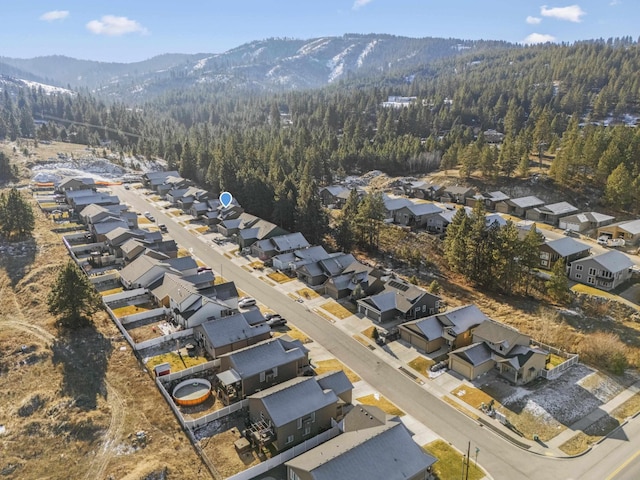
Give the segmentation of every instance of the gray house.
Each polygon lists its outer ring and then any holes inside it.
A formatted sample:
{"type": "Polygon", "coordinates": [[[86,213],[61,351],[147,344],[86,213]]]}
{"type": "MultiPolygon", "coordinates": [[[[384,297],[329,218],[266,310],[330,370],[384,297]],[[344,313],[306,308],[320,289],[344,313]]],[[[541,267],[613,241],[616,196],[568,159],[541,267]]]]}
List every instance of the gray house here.
{"type": "Polygon", "coordinates": [[[251,247],[252,254],[256,256],[262,260],[266,260],[277,255],[289,253],[311,246],[302,233],[297,232],[289,234],[277,236],[255,242],[251,247]]]}
{"type": "Polygon", "coordinates": [[[218,383],[217,390],[219,395],[227,405],[272,386],[303,375],[309,368],[308,350],[297,340],[293,340],[285,336],[264,341],[219,357],[221,362],[220,368],[221,372],[217,376],[218,383]]]}
{"type": "Polygon", "coordinates": [[[327,279],[342,274],[346,268],[355,262],[354,255],[338,252],[328,258],[302,265],[296,269],[296,274],[298,278],[311,286],[317,286],[325,283],[327,279]]]}
{"type": "Polygon", "coordinates": [[[577,232],[583,232],[587,230],[602,227],[611,224],[615,219],[615,217],[597,212],[587,212],[566,216],[559,219],[559,228],[565,230],[569,230],[577,232]]]}
{"type": "Polygon", "coordinates": [[[565,237],[545,242],[539,246],[540,254],[540,267],[549,270],[553,267],[554,263],[561,259],[564,260],[566,266],[569,267],[573,261],[590,255],[590,246],[574,239],[570,237],[565,237]]]}
{"type": "MultiPolygon", "coordinates": [[[[256,433],[256,443],[271,444],[279,451],[288,449],[330,428],[333,421],[340,421],[345,413],[343,409],[349,404],[340,395],[328,386],[325,381],[325,375],[316,377],[298,377],[249,396],[249,413],[251,422],[250,431],[256,433]]],[[[350,393],[353,387],[343,372],[330,372],[329,383],[339,385],[341,390],[346,389],[350,393]]]]}
{"type": "Polygon", "coordinates": [[[612,250],[602,254],[586,257],[573,262],[569,271],[569,278],[574,281],[595,287],[602,290],[611,290],[631,279],[633,263],[628,256],[615,250],[612,250]]]}
{"type": "Polygon", "coordinates": [[[566,202],[560,202],[530,209],[526,211],[526,219],[543,222],[552,225],[558,225],[560,217],[561,218],[578,212],[578,208],[566,202]]]}
{"type": "Polygon", "coordinates": [[[394,215],[394,222],[404,226],[409,226],[413,228],[421,228],[426,226],[430,217],[442,212],[444,210],[431,203],[413,203],[397,210],[394,215]]]}
{"type": "Polygon", "coordinates": [[[544,201],[534,196],[528,196],[524,197],[516,198],[497,202],[495,208],[497,212],[513,215],[520,217],[525,217],[527,211],[545,205],[544,201]]]}
{"type": "Polygon", "coordinates": [[[266,323],[262,323],[252,326],[242,313],[237,314],[226,316],[208,321],[194,327],[194,335],[196,339],[205,349],[212,358],[216,358],[221,355],[250,346],[267,339],[271,338],[271,329],[266,323]]]}

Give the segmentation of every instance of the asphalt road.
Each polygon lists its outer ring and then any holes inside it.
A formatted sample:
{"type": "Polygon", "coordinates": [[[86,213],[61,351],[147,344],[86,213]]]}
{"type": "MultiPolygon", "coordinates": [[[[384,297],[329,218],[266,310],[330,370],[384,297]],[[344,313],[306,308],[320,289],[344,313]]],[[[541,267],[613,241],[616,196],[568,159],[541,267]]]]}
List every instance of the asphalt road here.
{"type": "Polygon", "coordinates": [[[192,248],[192,253],[215,270],[222,268],[225,278],[235,281],[240,288],[261,302],[280,313],[354,371],[362,378],[399,407],[461,450],[466,451],[468,441],[472,442],[472,448],[480,447],[478,462],[495,480],[511,480],[528,479],[601,480],[607,478],[620,466],[626,466],[618,475],[634,475],[610,478],[640,478],[640,463],[634,459],[626,465],[623,464],[637,452],[637,445],[626,437],[638,439],[640,434],[640,421],[633,421],[620,431],[617,438],[607,440],[586,455],[573,459],[558,459],[536,455],[519,448],[496,434],[489,432],[468,417],[444,403],[413,381],[327,321],[309,311],[302,305],[253,276],[188,232],[166,215],[163,210],[155,208],[138,192],[128,191],[121,187],[114,187],[113,192],[139,212],[150,211],[156,218],[157,222],[165,224],[171,237],[184,248],[192,248]]]}

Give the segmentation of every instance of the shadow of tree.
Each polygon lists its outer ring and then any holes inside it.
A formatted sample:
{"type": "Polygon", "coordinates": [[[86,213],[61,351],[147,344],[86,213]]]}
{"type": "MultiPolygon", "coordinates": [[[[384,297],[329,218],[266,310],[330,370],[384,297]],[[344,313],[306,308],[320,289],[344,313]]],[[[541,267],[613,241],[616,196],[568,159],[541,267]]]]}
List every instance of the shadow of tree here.
{"type": "Polygon", "coordinates": [[[96,409],[99,395],[106,399],[107,392],[105,378],[112,347],[110,341],[97,330],[94,325],[91,324],[80,329],[65,332],[52,346],[53,356],[52,360],[55,365],[61,364],[63,369],[62,394],[73,398],[77,407],[87,410],[96,409]]]}
{"type": "Polygon", "coordinates": [[[0,242],[0,267],[5,270],[10,280],[13,287],[24,277],[27,272],[29,267],[34,263],[37,251],[37,245],[35,239],[31,238],[20,242],[0,242]]]}

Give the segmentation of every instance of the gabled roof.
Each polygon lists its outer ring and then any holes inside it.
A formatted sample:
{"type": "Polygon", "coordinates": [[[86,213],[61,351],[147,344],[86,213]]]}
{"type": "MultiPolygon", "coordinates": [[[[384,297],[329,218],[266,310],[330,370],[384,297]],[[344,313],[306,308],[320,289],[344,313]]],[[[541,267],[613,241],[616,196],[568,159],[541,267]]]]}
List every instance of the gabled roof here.
{"type": "Polygon", "coordinates": [[[640,219],[636,220],[626,222],[622,222],[618,224],[619,228],[624,230],[632,235],[635,235],[640,234],[640,219]]]}
{"type": "Polygon", "coordinates": [[[103,235],[114,230],[118,228],[123,228],[128,230],[128,224],[123,220],[116,220],[112,221],[93,224],[93,228],[97,235],[103,235]]]}
{"type": "Polygon", "coordinates": [[[527,197],[513,198],[506,201],[509,202],[515,206],[521,208],[531,208],[538,207],[544,205],[544,201],[534,196],[525,196],[527,197]]]}
{"type": "Polygon", "coordinates": [[[343,272],[345,268],[352,264],[355,260],[352,254],[342,253],[341,255],[323,259],[318,262],[322,270],[327,276],[331,276],[338,275],[343,272]]]}
{"type": "Polygon", "coordinates": [[[213,347],[218,348],[229,345],[236,342],[257,337],[270,332],[271,328],[265,323],[251,326],[243,314],[239,313],[234,315],[218,318],[202,323],[199,327],[204,331],[213,347]]]}
{"type": "Polygon", "coordinates": [[[95,179],[88,177],[80,177],[68,176],[62,178],[57,185],[59,189],[60,188],[64,188],[75,183],[79,183],[85,185],[89,187],[95,187],[95,179]]]}
{"type": "Polygon", "coordinates": [[[488,342],[496,345],[503,344],[507,347],[507,351],[515,346],[517,341],[522,334],[514,328],[492,320],[481,323],[474,331],[474,337],[477,336],[488,342]]]}
{"type": "Polygon", "coordinates": [[[539,207],[539,210],[545,213],[556,215],[567,215],[578,211],[578,208],[574,206],[567,202],[560,202],[558,203],[550,204],[539,207]]]}
{"type": "Polygon", "coordinates": [[[472,193],[475,191],[471,188],[462,186],[448,186],[446,187],[445,188],[445,193],[456,195],[467,194],[472,193]]]}
{"type": "Polygon", "coordinates": [[[420,332],[429,341],[442,337],[443,329],[442,323],[438,319],[436,315],[432,316],[410,322],[405,323],[404,326],[414,325],[420,332]]]}
{"type": "Polygon", "coordinates": [[[387,211],[393,211],[398,210],[403,207],[407,207],[414,204],[408,199],[403,197],[399,197],[393,198],[385,194],[383,196],[383,200],[384,206],[387,211]]]}
{"type": "Polygon", "coordinates": [[[560,219],[562,222],[573,223],[578,223],[582,224],[587,223],[599,223],[611,220],[612,221],[615,217],[608,215],[596,212],[586,212],[578,214],[569,215],[560,219]]]}
{"type": "Polygon", "coordinates": [[[352,383],[351,383],[343,370],[337,370],[339,371],[328,372],[316,376],[315,379],[323,390],[329,389],[336,393],[339,396],[346,392],[351,390],[354,388],[352,383]]]}
{"type": "Polygon", "coordinates": [[[269,240],[274,244],[276,251],[282,251],[299,249],[311,246],[302,233],[296,232],[294,233],[273,237],[269,240]]]}
{"type": "Polygon", "coordinates": [[[337,394],[331,390],[323,390],[315,377],[297,377],[252,395],[247,398],[260,400],[272,421],[276,427],[281,427],[300,418],[338,402],[337,394]]]}
{"type": "Polygon", "coordinates": [[[583,258],[575,261],[574,263],[581,263],[587,261],[593,261],[599,264],[604,269],[613,273],[619,272],[630,268],[634,265],[627,255],[624,254],[615,250],[612,250],[605,253],[583,258]]]}
{"type": "Polygon", "coordinates": [[[223,355],[229,358],[230,363],[241,379],[245,379],[266,370],[302,360],[308,355],[308,350],[304,347],[300,341],[285,342],[280,338],[273,338],[248,347],[223,355]]]}
{"type": "Polygon", "coordinates": [[[432,203],[412,203],[411,205],[407,205],[407,207],[412,214],[416,216],[420,216],[432,214],[436,214],[441,212],[444,210],[432,203]]]}
{"type": "Polygon", "coordinates": [[[319,191],[325,191],[332,195],[332,196],[336,197],[341,193],[343,193],[346,189],[346,191],[350,191],[347,187],[340,185],[332,185],[324,187],[319,191]]]}
{"type": "Polygon", "coordinates": [[[361,430],[344,433],[286,462],[287,467],[309,472],[309,478],[316,480],[355,479],[388,480],[402,480],[413,478],[427,470],[438,459],[426,453],[415,443],[406,427],[400,422],[395,421],[361,430]]]}
{"type": "Polygon", "coordinates": [[[450,328],[457,334],[467,331],[475,326],[483,324],[489,319],[483,312],[479,310],[477,306],[470,304],[472,305],[461,306],[440,314],[436,315],[438,319],[445,327],[450,328]]]}
{"type": "Polygon", "coordinates": [[[483,194],[485,198],[495,202],[504,201],[509,199],[510,197],[506,194],[500,191],[496,191],[492,192],[488,192],[483,194]]]}
{"type": "Polygon", "coordinates": [[[581,252],[590,250],[590,246],[578,241],[573,238],[569,237],[565,237],[557,239],[548,241],[547,240],[546,245],[554,251],[561,257],[567,257],[581,252]]]}
{"type": "Polygon", "coordinates": [[[449,354],[459,357],[474,366],[478,366],[488,361],[492,361],[492,350],[483,342],[478,342],[453,351],[449,354]]]}

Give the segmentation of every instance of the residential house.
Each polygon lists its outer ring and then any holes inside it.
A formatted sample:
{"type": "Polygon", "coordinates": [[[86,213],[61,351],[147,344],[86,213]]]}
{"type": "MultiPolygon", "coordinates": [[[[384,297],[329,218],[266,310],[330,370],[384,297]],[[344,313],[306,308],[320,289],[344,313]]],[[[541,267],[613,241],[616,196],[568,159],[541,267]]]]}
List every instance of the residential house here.
{"type": "Polygon", "coordinates": [[[506,194],[500,191],[494,191],[492,192],[487,192],[483,193],[485,204],[486,209],[490,211],[496,211],[496,206],[499,202],[503,202],[511,198],[506,194]]]}
{"type": "Polygon", "coordinates": [[[224,316],[206,321],[193,326],[195,339],[206,351],[212,358],[216,358],[224,354],[250,346],[271,338],[271,327],[264,322],[253,325],[251,325],[243,313],[237,313],[230,315],[224,316]]]}
{"type": "Polygon", "coordinates": [[[404,207],[408,206],[413,205],[412,201],[404,197],[391,197],[385,194],[382,196],[385,210],[385,219],[393,220],[397,214],[398,211],[404,207]]]}
{"type": "Polygon", "coordinates": [[[597,232],[598,237],[603,235],[614,239],[623,238],[627,244],[633,245],[640,242],[640,219],[636,220],[626,221],[616,223],[599,228],[597,232]]]}
{"type": "Polygon", "coordinates": [[[209,205],[207,201],[194,201],[189,209],[187,213],[192,216],[197,218],[201,216],[206,214],[209,210],[209,205]]]}
{"type": "Polygon", "coordinates": [[[504,139],[505,135],[499,132],[494,129],[488,129],[482,133],[487,144],[492,145],[497,145],[502,143],[504,139]]]}
{"type": "Polygon", "coordinates": [[[251,253],[264,261],[277,255],[289,253],[311,246],[301,233],[297,232],[289,234],[277,236],[257,241],[251,246],[251,253]]]}
{"type": "Polygon", "coordinates": [[[89,177],[80,177],[68,176],[63,178],[55,185],[55,191],[59,193],[64,193],[69,191],[88,190],[95,190],[97,186],[94,179],[89,177]]]}
{"type": "Polygon", "coordinates": [[[497,202],[495,206],[495,210],[501,213],[513,215],[523,218],[526,216],[526,212],[531,209],[543,206],[546,202],[534,196],[523,197],[510,199],[497,202]]]}
{"type": "Polygon", "coordinates": [[[165,197],[168,192],[172,190],[189,188],[188,187],[193,185],[192,181],[179,176],[170,176],[165,179],[163,183],[156,185],[154,189],[161,197],[165,197]]]}
{"type": "Polygon", "coordinates": [[[331,185],[321,188],[319,191],[319,195],[321,199],[322,204],[327,207],[332,205],[336,208],[342,208],[347,199],[343,199],[346,192],[347,198],[351,190],[348,187],[340,185],[331,185]]]}
{"type": "MultiPolygon", "coordinates": [[[[295,378],[249,396],[249,414],[252,424],[248,430],[256,433],[256,444],[272,444],[279,452],[293,447],[331,427],[333,422],[341,420],[344,409],[348,404],[334,391],[323,384],[323,376],[315,377],[301,377],[295,378]]],[[[341,383],[350,386],[349,390],[353,388],[343,371],[335,373],[343,377],[341,383]]]]}
{"type": "Polygon", "coordinates": [[[336,300],[347,297],[358,298],[380,292],[384,287],[384,273],[380,270],[363,264],[355,260],[353,263],[344,269],[342,274],[327,279],[322,288],[325,294],[336,300]]]}
{"type": "Polygon", "coordinates": [[[182,195],[181,197],[176,199],[176,203],[177,207],[183,211],[188,213],[190,209],[194,202],[206,202],[209,198],[210,194],[207,191],[194,186],[190,186],[182,195]]]}
{"type": "Polygon", "coordinates": [[[95,242],[106,242],[108,233],[114,230],[119,229],[129,230],[129,225],[125,220],[116,218],[109,218],[102,222],[94,223],[89,225],[89,231],[95,240],[95,242]]]}
{"type": "Polygon", "coordinates": [[[181,178],[180,174],[176,171],[158,171],[156,172],[148,172],[142,175],[142,181],[145,187],[156,190],[158,186],[166,182],[169,177],[177,177],[181,178]]]}
{"type": "MultiPolygon", "coordinates": [[[[122,220],[122,215],[127,211],[127,206],[119,204],[115,205],[102,206],[93,204],[91,204],[83,208],[79,213],[79,218],[81,222],[88,225],[107,221],[122,220]]],[[[127,212],[129,213],[137,218],[137,216],[132,212],[127,212]]]]}
{"type": "Polygon", "coordinates": [[[439,311],[441,299],[416,286],[395,278],[391,278],[384,284],[384,288],[380,293],[357,300],[358,312],[377,323],[384,323],[399,318],[406,320],[416,319],[435,314],[439,311]]]}
{"type": "Polygon", "coordinates": [[[79,213],[86,207],[92,204],[104,206],[111,205],[118,205],[120,202],[118,197],[113,195],[108,195],[104,193],[91,190],[78,190],[76,191],[66,191],[65,194],[66,201],[75,211],[79,213]]]}
{"type": "Polygon", "coordinates": [[[220,362],[220,371],[217,375],[217,388],[219,395],[227,405],[272,386],[303,375],[308,371],[309,367],[308,351],[299,340],[294,340],[285,335],[280,337],[266,340],[236,351],[219,356],[220,362]]]}
{"type": "Polygon", "coordinates": [[[356,430],[348,431],[286,462],[287,478],[293,480],[371,479],[388,480],[428,480],[431,476],[431,467],[438,460],[427,453],[412,439],[412,435],[400,420],[389,420],[377,426],[371,419],[375,417],[366,411],[375,408],[365,405],[356,407],[346,415],[345,420],[356,411],[366,412],[365,419],[374,424],[356,430]]]}
{"type": "Polygon", "coordinates": [[[494,368],[498,370],[500,375],[516,385],[528,383],[538,377],[540,371],[545,369],[548,353],[538,348],[532,347],[530,338],[512,327],[490,320],[480,324],[473,332],[473,343],[453,351],[449,356],[449,368],[468,379],[472,380],[494,368]]]}
{"type": "Polygon", "coordinates": [[[593,229],[609,225],[615,220],[615,217],[592,211],[590,212],[580,213],[563,217],[559,219],[559,228],[563,230],[569,230],[577,232],[582,232],[593,229]]]}
{"type": "Polygon", "coordinates": [[[175,273],[183,276],[196,275],[198,266],[193,257],[184,257],[161,260],[154,258],[150,255],[142,255],[126,266],[120,272],[120,281],[126,289],[141,288],[149,288],[153,283],[157,281],[166,273],[175,273]]]}
{"type": "Polygon", "coordinates": [[[272,265],[274,269],[281,271],[294,271],[301,266],[305,264],[317,262],[324,259],[330,258],[331,256],[322,246],[312,246],[307,248],[293,251],[289,253],[277,255],[272,258],[272,265]]]}
{"type": "Polygon", "coordinates": [[[530,209],[526,211],[525,218],[535,221],[541,221],[548,224],[557,226],[561,217],[567,216],[578,212],[578,208],[566,202],[560,202],[530,209]]]}
{"type": "MultiPolygon", "coordinates": [[[[456,209],[450,208],[446,208],[446,209],[438,213],[428,216],[426,226],[427,231],[434,233],[444,233],[447,227],[451,222],[457,211],[456,209]]],[[[464,208],[467,216],[471,216],[472,210],[470,207],[458,207],[460,208],[464,208]]]]}
{"type": "Polygon", "coordinates": [[[126,264],[130,263],[141,255],[146,252],[153,251],[160,255],[165,259],[173,258],[177,258],[178,247],[176,243],[173,239],[164,240],[162,237],[159,239],[151,239],[146,237],[141,239],[137,238],[130,238],[123,243],[117,246],[114,250],[116,254],[121,256],[126,264]]]}
{"type": "Polygon", "coordinates": [[[407,107],[413,104],[418,98],[414,96],[409,97],[399,96],[389,96],[387,101],[381,103],[382,108],[392,108],[397,109],[407,107]]]}
{"type": "Polygon", "coordinates": [[[632,275],[632,268],[634,264],[628,256],[615,250],[611,250],[602,254],[586,257],[572,262],[569,272],[569,278],[574,281],[595,287],[599,289],[609,291],[628,281],[632,275]]]}
{"type": "Polygon", "coordinates": [[[471,197],[466,198],[465,205],[471,208],[474,208],[477,203],[481,203],[484,205],[485,201],[485,197],[483,194],[479,193],[477,194],[476,194],[471,197]]]}
{"type": "Polygon", "coordinates": [[[428,223],[429,218],[444,211],[433,203],[412,203],[401,208],[395,212],[394,218],[394,222],[404,226],[409,226],[413,228],[420,228],[425,227],[428,223]]]}
{"type": "Polygon", "coordinates": [[[475,193],[474,189],[468,187],[460,186],[449,186],[445,188],[440,197],[440,201],[446,203],[455,203],[464,205],[466,203],[466,199],[472,197],[475,193]]]}
{"type": "Polygon", "coordinates": [[[419,189],[415,191],[415,197],[424,199],[429,200],[435,200],[441,197],[446,187],[434,184],[429,184],[423,189],[419,189]]]}
{"type": "Polygon", "coordinates": [[[237,234],[241,229],[248,228],[255,224],[260,219],[253,215],[243,212],[238,217],[222,220],[217,226],[217,231],[226,237],[230,238],[237,234]]]}
{"type": "Polygon", "coordinates": [[[400,338],[411,345],[427,353],[434,352],[445,346],[450,350],[471,344],[473,328],[490,319],[474,305],[467,305],[417,320],[405,323],[399,326],[400,338]]]}
{"type": "Polygon", "coordinates": [[[273,237],[284,235],[288,233],[287,231],[275,224],[262,219],[259,219],[248,228],[240,229],[237,234],[237,240],[238,244],[241,249],[247,248],[251,246],[256,242],[260,240],[269,239],[273,237]]]}
{"type": "Polygon", "coordinates": [[[295,271],[298,278],[311,286],[317,286],[325,283],[327,279],[342,274],[345,269],[355,261],[354,255],[338,252],[316,262],[306,263],[298,267],[295,271]]]}
{"type": "Polygon", "coordinates": [[[554,240],[547,241],[539,246],[540,256],[540,267],[549,271],[558,260],[563,260],[568,269],[573,261],[589,256],[590,252],[590,246],[574,239],[570,237],[564,237],[554,240]]]}

